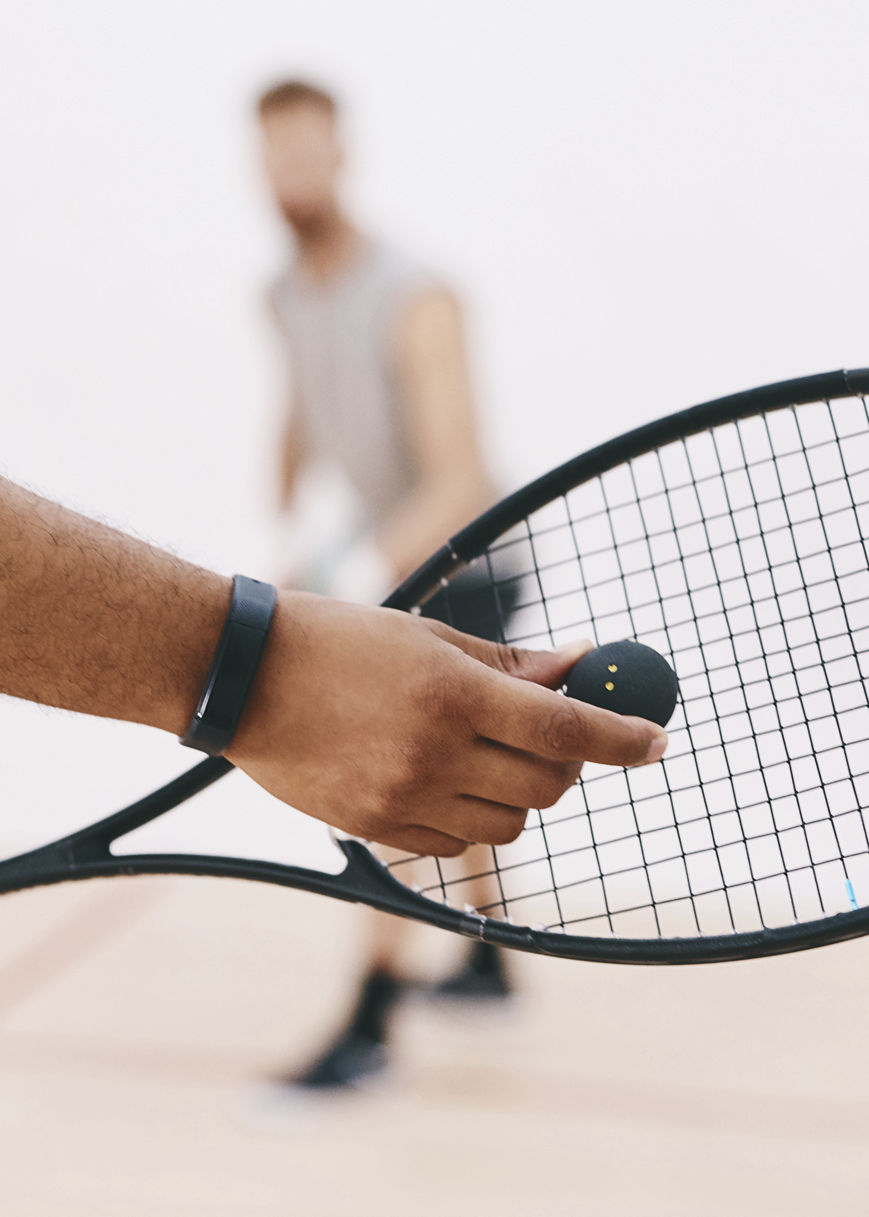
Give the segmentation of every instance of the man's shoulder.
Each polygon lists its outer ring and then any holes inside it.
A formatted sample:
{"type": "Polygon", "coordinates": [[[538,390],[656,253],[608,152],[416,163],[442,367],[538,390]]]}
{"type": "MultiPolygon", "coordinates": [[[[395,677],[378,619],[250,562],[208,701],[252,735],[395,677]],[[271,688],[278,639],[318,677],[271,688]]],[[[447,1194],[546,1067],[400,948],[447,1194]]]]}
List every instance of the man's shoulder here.
{"type": "Polygon", "coordinates": [[[380,239],[373,239],[371,245],[372,264],[376,267],[376,277],[389,293],[406,300],[420,296],[450,291],[449,279],[431,263],[399,244],[380,239]]]}

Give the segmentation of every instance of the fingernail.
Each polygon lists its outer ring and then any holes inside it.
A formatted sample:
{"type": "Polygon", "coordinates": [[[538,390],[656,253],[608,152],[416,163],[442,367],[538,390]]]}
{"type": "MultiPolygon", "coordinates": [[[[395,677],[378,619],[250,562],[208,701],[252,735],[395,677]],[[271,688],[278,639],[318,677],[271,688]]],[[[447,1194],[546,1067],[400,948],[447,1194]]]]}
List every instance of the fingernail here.
{"type": "Polygon", "coordinates": [[[650,747],[645,759],[647,763],[653,763],[658,761],[663,757],[668,745],[668,736],[664,733],[655,737],[650,747]]]}

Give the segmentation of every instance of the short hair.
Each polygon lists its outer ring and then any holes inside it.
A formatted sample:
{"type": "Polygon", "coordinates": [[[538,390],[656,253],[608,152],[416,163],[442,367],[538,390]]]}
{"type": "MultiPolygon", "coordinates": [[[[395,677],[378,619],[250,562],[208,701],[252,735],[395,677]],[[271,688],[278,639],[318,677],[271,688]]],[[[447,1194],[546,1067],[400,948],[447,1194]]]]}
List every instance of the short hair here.
{"type": "Polygon", "coordinates": [[[337,117],[338,105],[335,97],[324,89],[309,82],[299,79],[291,79],[277,82],[260,94],[257,104],[258,115],[262,118],[279,110],[302,105],[314,106],[322,110],[332,117],[337,117]]]}

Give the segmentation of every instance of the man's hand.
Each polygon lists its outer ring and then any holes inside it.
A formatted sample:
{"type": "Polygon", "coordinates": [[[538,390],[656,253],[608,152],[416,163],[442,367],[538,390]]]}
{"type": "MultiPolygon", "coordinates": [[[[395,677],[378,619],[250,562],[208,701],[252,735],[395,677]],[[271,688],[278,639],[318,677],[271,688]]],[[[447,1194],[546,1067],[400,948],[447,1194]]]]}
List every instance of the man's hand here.
{"type": "Polygon", "coordinates": [[[529,807],[550,807],[576,781],[584,760],[628,766],[659,759],[666,746],[666,734],[654,724],[583,705],[554,692],[590,643],[555,652],[520,651],[467,637],[443,625],[389,610],[364,608],[300,593],[281,593],[266,654],[228,759],[281,800],[351,833],[409,851],[453,857],[472,842],[502,844],[518,837],[529,807]]]}
{"type": "MultiPolygon", "coordinates": [[[[290,590],[280,594],[266,653],[228,758],[280,799],[343,829],[407,850],[455,855],[469,842],[504,843],[520,834],[528,807],[549,807],[576,780],[584,759],[628,766],[659,758],[667,742],[663,730],[650,723],[582,705],[554,692],[588,644],[562,652],[523,652],[472,639],[440,624],[388,610],[365,608],[290,590]]],[[[0,692],[68,709],[147,724],[181,736],[190,720],[218,640],[230,597],[230,581],[60,507],[0,479],[0,692]]]]}

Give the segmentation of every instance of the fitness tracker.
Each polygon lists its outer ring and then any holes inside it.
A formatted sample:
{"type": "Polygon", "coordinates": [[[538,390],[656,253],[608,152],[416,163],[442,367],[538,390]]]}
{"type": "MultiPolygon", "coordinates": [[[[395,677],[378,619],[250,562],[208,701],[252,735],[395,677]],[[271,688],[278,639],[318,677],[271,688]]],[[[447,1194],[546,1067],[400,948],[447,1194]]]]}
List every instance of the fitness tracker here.
{"type": "Polygon", "coordinates": [[[180,741],[184,746],[200,750],[212,756],[220,756],[230,745],[238,725],[266,644],[278,594],[273,585],[237,574],[233,580],[231,601],[210,669],[195,712],[187,731],[180,741]]]}

